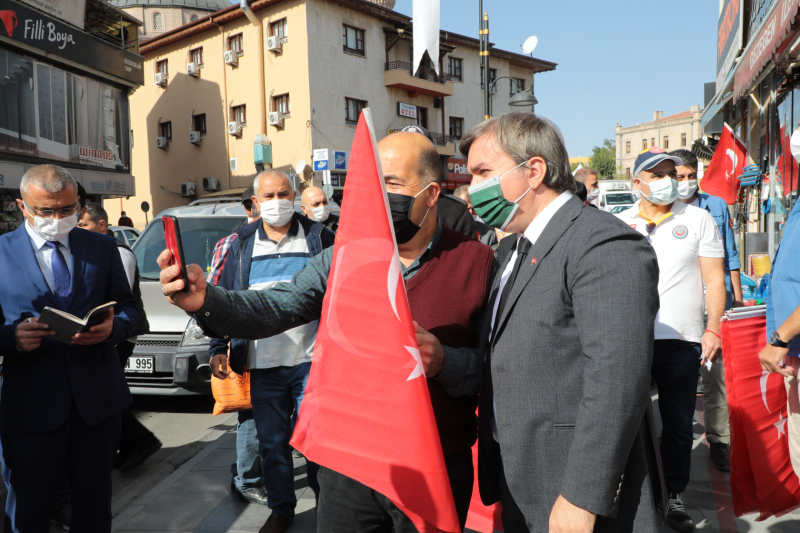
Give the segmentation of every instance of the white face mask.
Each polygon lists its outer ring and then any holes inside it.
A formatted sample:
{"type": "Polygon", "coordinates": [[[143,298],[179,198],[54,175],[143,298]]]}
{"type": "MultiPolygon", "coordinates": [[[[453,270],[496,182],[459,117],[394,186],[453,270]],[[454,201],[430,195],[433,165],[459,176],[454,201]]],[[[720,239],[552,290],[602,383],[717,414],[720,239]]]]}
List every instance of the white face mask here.
{"type": "Polygon", "coordinates": [[[330,205],[325,204],[311,209],[312,215],[312,219],[317,222],[321,223],[325,222],[328,218],[330,214],[330,205]]]}
{"type": "Polygon", "coordinates": [[[278,227],[285,226],[290,220],[294,212],[294,205],[291,200],[281,199],[275,199],[260,203],[260,213],[261,217],[269,226],[278,227]]]}
{"type": "Polygon", "coordinates": [[[34,220],[31,226],[34,231],[44,239],[51,242],[57,241],[68,235],[77,225],[79,213],[58,219],[54,218],[46,218],[35,215],[33,209],[28,204],[23,201],[25,207],[34,220]]]}
{"type": "Polygon", "coordinates": [[[661,178],[663,179],[654,180],[648,183],[651,192],[649,196],[645,194],[643,190],[640,190],[640,195],[655,205],[668,205],[673,203],[678,197],[678,184],[677,180],[670,178],[661,178]]]}
{"type": "Polygon", "coordinates": [[[599,196],[600,192],[599,188],[588,189],[590,190],[587,193],[587,200],[591,202],[595,201],[599,196]]]}
{"type": "Polygon", "coordinates": [[[698,185],[696,179],[686,179],[678,182],[678,198],[684,200],[691,198],[698,190],[698,185]]]}

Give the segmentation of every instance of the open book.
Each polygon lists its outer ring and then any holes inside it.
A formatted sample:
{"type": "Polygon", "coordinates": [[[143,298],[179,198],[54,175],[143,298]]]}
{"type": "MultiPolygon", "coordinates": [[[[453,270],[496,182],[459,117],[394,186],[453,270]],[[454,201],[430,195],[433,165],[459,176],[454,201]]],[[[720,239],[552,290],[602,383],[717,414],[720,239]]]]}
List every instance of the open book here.
{"type": "Polygon", "coordinates": [[[107,310],[117,304],[113,301],[94,308],[88,312],[86,316],[82,319],[64,311],[49,307],[45,307],[38,321],[48,325],[57,333],[50,338],[65,344],[71,344],[71,340],[72,336],[102,321],[107,310]]]}

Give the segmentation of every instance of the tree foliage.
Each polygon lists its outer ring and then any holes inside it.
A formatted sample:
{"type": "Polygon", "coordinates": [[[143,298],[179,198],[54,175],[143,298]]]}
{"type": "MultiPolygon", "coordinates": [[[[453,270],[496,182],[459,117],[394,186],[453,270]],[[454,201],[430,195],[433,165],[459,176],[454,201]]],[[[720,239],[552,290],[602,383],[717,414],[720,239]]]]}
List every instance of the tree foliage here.
{"type": "Polygon", "coordinates": [[[592,149],[592,154],[590,162],[591,167],[595,168],[599,174],[598,179],[615,179],[617,175],[616,153],[615,144],[612,139],[605,139],[602,146],[594,146],[592,149]]]}

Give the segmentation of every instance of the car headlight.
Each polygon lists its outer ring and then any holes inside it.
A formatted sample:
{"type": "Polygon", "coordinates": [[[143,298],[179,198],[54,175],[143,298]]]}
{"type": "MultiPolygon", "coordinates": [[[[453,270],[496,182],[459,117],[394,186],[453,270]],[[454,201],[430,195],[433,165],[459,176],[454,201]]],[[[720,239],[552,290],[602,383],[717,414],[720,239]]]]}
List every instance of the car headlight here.
{"type": "Polygon", "coordinates": [[[201,328],[197,325],[196,321],[193,317],[189,322],[182,339],[181,346],[199,346],[208,344],[210,339],[203,332],[201,328]]]}

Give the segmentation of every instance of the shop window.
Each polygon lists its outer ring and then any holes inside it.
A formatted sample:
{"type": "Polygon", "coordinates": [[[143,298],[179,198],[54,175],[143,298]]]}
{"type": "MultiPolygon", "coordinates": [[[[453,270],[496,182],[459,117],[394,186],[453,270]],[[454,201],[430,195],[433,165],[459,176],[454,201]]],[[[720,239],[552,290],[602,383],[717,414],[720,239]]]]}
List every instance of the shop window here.
{"type": "Polygon", "coordinates": [[[349,98],[345,98],[346,104],[346,124],[356,125],[362,110],[367,107],[368,104],[367,101],[349,98]]]}
{"type": "Polygon", "coordinates": [[[648,149],[647,146],[647,139],[643,139],[642,142],[642,150],[645,151],[648,149]]]}
{"type": "Polygon", "coordinates": [[[463,134],[464,120],[463,118],[455,117],[449,117],[449,135],[457,139],[461,138],[463,134]]]}
{"type": "Polygon", "coordinates": [[[230,117],[231,121],[236,122],[242,126],[246,125],[246,105],[240,105],[231,107],[231,115],[230,117]]]}
{"type": "Polygon", "coordinates": [[[273,97],[272,102],[272,110],[280,113],[284,116],[288,116],[290,112],[289,94],[284,94],[277,96],[273,97]]]}
{"type": "Polygon", "coordinates": [[[155,12],[153,15],[153,31],[164,31],[164,25],[163,14],[160,12],[155,12]]]}
{"type": "Polygon", "coordinates": [[[631,150],[631,143],[630,141],[626,141],[626,153],[629,154],[631,150]]]}
{"type": "Polygon", "coordinates": [[[270,36],[278,37],[282,41],[288,38],[288,28],[287,19],[283,18],[270,24],[270,36]]]}
{"type": "MultiPolygon", "coordinates": [[[[497,74],[497,69],[494,69],[490,68],[489,73],[489,82],[490,86],[496,80],[497,74]]],[[[484,87],[484,67],[480,67],[481,81],[481,87],[484,87]]]]}
{"type": "Polygon", "coordinates": [[[452,80],[463,81],[462,74],[462,59],[460,58],[448,57],[448,72],[452,80]]]}
{"type": "Polygon", "coordinates": [[[197,66],[200,67],[203,65],[203,50],[202,46],[194,49],[193,48],[190,52],[191,61],[197,66]]]}
{"type": "Polygon", "coordinates": [[[525,79],[512,78],[510,85],[510,95],[514,96],[513,95],[519,92],[525,92],[525,79]]]}
{"type": "Polygon", "coordinates": [[[243,37],[242,33],[238,33],[240,34],[233,35],[228,38],[228,50],[234,51],[238,57],[243,54],[243,37]]]}
{"type": "Polygon", "coordinates": [[[662,148],[666,150],[669,149],[669,141],[668,136],[664,136],[663,139],[663,143],[662,148]]]}
{"type": "Polygon", "coordinates": [[[202,134],[207,134],[206,127],[206,114],[196,114],[192,116],[192,131],[198,131],[202,134]]]}
{"type": "Polygon", "coordinates": [[[346,52],[363,56],[365,55],[365,30],[346,25],[343,25],[343,50],[346,52]]]}
{"type": "Polygon", "coordinates": [[[158,137],[165,137],[168,141],[172,141],[172,134],[171,121],[166,121],[168,122],[163,122],[159,123],[158,130],[158,137]]]}
{"type": "Polygon", "coordinates": [[[681,147],[686,147],[687,145],[687,135],[686,133],[682,133],[681,136],[681,147]]]}

